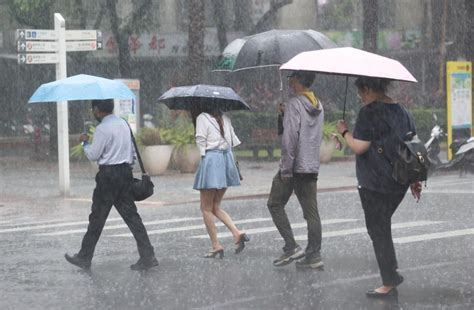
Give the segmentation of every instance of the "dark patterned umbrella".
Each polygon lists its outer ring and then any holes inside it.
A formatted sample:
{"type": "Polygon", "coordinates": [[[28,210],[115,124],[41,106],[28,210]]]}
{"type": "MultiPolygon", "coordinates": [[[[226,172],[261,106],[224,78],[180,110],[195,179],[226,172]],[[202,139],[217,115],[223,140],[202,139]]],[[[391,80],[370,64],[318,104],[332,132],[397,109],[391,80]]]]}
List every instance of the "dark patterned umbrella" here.
{"type": "Polygon", "coordinates": [[[335,43],[322,34],[313,30],[272,30],[250,36],[237,39],[228,44],[222,53],[222,58],[215,71],[236,71],[255,68],[274,66],[278,67],[289,60],[296,55],[305,51],[317,50],[337,47],[335,43]]]}
{"type": "Polygon", "coordinates": [[[248,110],[250,109],[246,102],[231,88],[221,86],[201,84],[197,85],[174,87],[165,92],[157,101],[166,105],[169,109],[182,110],[189,110],[197,105],[198,105],[202,108],[207,107],[213,107],[218,106],[220,110],[224,111],[239,110],[248,110]]]}

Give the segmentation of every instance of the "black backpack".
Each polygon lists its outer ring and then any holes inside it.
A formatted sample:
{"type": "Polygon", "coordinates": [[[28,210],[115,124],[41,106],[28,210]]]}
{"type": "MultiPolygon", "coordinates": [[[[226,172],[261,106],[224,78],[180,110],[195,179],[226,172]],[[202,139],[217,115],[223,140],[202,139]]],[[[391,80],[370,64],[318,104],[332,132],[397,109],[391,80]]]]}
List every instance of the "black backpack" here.
{"type": "Polygon", "coordinates": [[[400,184],[407,185],[421,181],[426,181],[428,177],[428,171],[430,166],[427,151],[423,143],[411,132],[406,133],[403,139],[394,131],[392,126],[386,121],[384,117],[379,118],[386,124],[390,130],[389,136],[383,141],[381,145],[377,145],[377,152],[385,157],[393,167],[392,178],[400,184]],[[391,149],[393,154],[386,154],[385,149],[391,149]],[[389,144],[390,142],[390,147],[385,147],[389,144]]]}

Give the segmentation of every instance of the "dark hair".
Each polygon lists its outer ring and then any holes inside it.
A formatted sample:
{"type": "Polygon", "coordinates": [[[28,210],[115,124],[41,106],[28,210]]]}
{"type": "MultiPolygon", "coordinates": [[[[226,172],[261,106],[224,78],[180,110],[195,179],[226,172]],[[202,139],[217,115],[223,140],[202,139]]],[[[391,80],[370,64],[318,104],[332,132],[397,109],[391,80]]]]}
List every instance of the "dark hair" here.
{"type": "Polygon", "coordinates": [[[308,88],[311,86],[315,79],[315,75],[316,76],[314,72],[304,71],[293,71],[290,75],[289,77],[293,77],[297,78],[300,83],[305,87],[308,88]]]}
{"type": "MultiPolygon", "coordinates": [[[[197,102],[190,111],[193,124],[196,129],[196,121],[198,116],[202,113],[207,113],[214,117],[218,123],[220,132],[223,137],[224,137],[224,133],[223,118],[222,116],[223,114],[222,110],[216,105],[206,105],[200,102],[197,102]]],[[[198,99],[196,99],[200,101],[202,100],[198,99]]]]}
{"type": "Polygon", "coordinates": [[[377,92],[381,92],[385,93],[386,92],[391,81],[387,79],[380,78],[374,77],[358,77],[355,82],[355,86],[359,89],[361,89],[365,87],[372,90],[377,92]]]}
{"type": "Polygon", "coordinates": [[[104,100],[92,100],[92,108],[97,107],[97,108],[100,112],[111,113],[113,112],[114,106],[114,100],[112,99],[106,99],[104,100]]]}

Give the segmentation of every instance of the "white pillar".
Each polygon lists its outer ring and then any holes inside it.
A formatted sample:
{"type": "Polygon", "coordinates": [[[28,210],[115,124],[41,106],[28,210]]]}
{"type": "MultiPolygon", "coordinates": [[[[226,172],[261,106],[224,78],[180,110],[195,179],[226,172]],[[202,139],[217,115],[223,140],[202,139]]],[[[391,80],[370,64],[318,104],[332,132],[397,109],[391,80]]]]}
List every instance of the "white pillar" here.
{"type": "MultiPolygon", "coordinates": [[[[57,119],[58,141],[58,154],[59,176],[59,180],[60,194],[64,197],[69,196],[70,192],[69,145],[68,114],[68,103],[66,100],[61,102],[57,102],[57,119]]],[[[67,78],[66,51],[66,35],[65,20],[60,13],[54,13],[54,28],[57,34],[59,51],[58,49],[59,58],[59,62],[56,66],[56,80],[67,78]]]]}

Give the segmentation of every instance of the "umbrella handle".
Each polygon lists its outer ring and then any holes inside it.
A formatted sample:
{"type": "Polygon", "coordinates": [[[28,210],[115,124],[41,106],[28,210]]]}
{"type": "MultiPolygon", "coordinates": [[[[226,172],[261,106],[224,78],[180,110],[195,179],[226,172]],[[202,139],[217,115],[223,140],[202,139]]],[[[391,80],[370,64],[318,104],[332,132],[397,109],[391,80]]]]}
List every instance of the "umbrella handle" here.
{"type": "Polygon", "coordinates": [[[346,76],[345,94],[344,100],[343,113],[342,119],[345,120],[346,103],[347,98],[348,84],[348,78],[350,77],[346,76]]]}
{"type": "Polygon", "coordinates": [[[281,70],[277,70],[279,71],[280,86],[280,94],[283,90],[283,86],[282,75],[281,70]]]}

